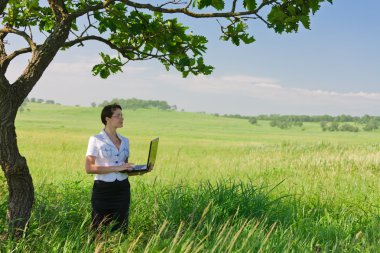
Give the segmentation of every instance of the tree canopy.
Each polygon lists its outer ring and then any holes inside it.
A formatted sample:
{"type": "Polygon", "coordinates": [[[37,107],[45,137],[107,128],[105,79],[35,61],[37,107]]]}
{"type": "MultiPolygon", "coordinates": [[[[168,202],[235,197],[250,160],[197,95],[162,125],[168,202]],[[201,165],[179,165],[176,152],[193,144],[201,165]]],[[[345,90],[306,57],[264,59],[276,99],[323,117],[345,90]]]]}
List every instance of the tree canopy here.
{"type": "Polygon", "coordinates": [[[1,52],[1,65],[2,71],[6,70],[9,62],[19,55],[31,52],[34,55],[42,51],[47,51],[46,46],[50,39],[54,39],[55,33],[65,31],[70,33],[59,41],[53,41],[59,48],[66,49],[75,45],[84,46],[85,42],[91,40],[101,42],[119,53],[116,57],[101,52],[101,62],[93,67],[93,73],[106,79],[110,74],[122,71],[122,66],[131,61],[157,59],[168,69],[173,66],[185,76],[189,74],[210,74],[213,68],[204,63],[203,55],[206,51],[207,39],[203,36],[195,35],[185,26],[178,21],[181,15],[204,19],[217,18],[221,29],[221,40],[231,41],[235,45],[254,42],[254,36],[248,33],[248,21],[253,20],[258,20],[277,33],[298,31],[300,24],[309,30],[310,24],[310,15],[315,13],[319,9],[322,2],[331,2],[332,0],[236,0],[231,1],[219,0],[162,1],[94,0],[51,0],[47,1],[29,0],[1,0],[0,11],[3,26],[0,30],[1,52]],[[28,46],[17,50],[8,55],[4,52],[6,44],[5,38],[8,34],[14,34],[20,36],[27,42],[28,46]],[[46,40],[39,45],[33,38],[42,38],[36,33],[41,33],[46,40]]]}

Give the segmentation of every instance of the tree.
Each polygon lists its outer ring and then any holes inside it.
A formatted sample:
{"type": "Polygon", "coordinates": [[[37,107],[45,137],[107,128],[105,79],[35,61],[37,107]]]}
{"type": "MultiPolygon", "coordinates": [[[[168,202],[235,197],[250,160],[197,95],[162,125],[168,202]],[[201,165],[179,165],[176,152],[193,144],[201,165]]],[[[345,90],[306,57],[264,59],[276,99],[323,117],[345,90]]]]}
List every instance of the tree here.
{"type": "Polygon", "coordinates": [[[247,23],[254,19],[264,23],[277,33],[288,32],[296,32],[301,24],[308,29],[310,24],[310,16],[318,10],[323,2],[332,2],[332,0],[285,0],[281,1],[271,0],[190,0],[184,1],[174,0],[158,1],[104,0],[48,0],[47,2],[35,0],[0,0],[0,126],[0,163],[8,184],[9,194],[7,221],[10,233],[17,235],[24,229],[30,216],[34,198],[34,187],[26,160],[19,152],[14,124],[17,110],[39,80],[47,68],[60,50],[66,50],[74,46],[83,46],[89,41],[95,41],[103,44],[117,52],[118,56],[111,56],[100,51],[101,62],[93,67],[93,74],[105,78],[112,74],[122,71],[122,67],[130,61],[157,59],[168,69],[172,67],[181,72],[185,78],[189,74],[210,74],[214,68],[204,63],[203,55],[206,51],[207,39],[203,36],[194,35],[185,26],[178,22],[178,17],[187,16],[193,18],[218,18],[221,30],[221,39],[237,45],[244,43],[248,44],[254,42],[254,37],[248,34],[247,23]],[[26,54],[30,57],[24,70],[14,82],[10,83],[5,74],[13,59],[26,54]],[[17,48],[10,53],[9,43],[16,38],[23,40],[27,46],[17,48]]]}
{"type": "Polygon", "coordinates": [[[46,100],[45,103],[48,104],[55,104],[55,101],[53,100],[46,100]]]}
{"type": "Polygon", "coordinates": [[[339,131],[339,123],[337,122],[331,122],[330,126],[328,128],[329,131],[339,131]]]}
{"type": "Polygon", "coordinates": [[[249,120],[250,123],[254,125],[257,124],[257,118],[255,117],[250,117],[249,120]]]}
{"type": "Polygon", "coordinates": [[[370,119],[363,128],[364,131],[373,131],[379,128],[379,123],[378,121],[374,119],[370,119]]]}
{"type": "Polygon", "coordinates": [[[323,131],[329,130],[328,129],[328,122],[326,121],[321,121],[320,124],[321,127],[323,131]]]}
{"type": "Polygon", "coordinates": [[[339,131],[355,132],[358,132],[359,130],[359,128],[350,124],[346,123],[344,124],[339,127],[339,131]]]}

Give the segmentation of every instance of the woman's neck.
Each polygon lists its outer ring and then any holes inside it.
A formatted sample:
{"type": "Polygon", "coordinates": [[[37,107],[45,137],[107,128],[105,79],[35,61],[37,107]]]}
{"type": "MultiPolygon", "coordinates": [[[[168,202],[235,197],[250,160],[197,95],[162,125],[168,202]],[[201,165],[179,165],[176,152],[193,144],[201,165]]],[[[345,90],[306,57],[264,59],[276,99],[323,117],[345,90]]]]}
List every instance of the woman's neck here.
{"type": "Polygon", "coordinates": [[[117,137],[116,130],[116,128],[111,128],[113,127],[106,126],[104,129],[104,130],[110,138],[114,138],[113,139],[117,137]]]}

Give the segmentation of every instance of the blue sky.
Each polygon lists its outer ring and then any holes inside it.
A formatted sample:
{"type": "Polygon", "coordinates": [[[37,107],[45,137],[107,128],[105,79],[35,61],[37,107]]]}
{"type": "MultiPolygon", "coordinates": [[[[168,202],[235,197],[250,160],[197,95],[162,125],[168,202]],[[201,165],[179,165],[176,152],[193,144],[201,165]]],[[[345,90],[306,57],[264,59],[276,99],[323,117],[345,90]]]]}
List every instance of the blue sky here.
{"type": "MultiPolygon", "coordinates": [[[[51,99],[63,104],[89,106],[91,102],[100,102],[114,98],[133,98],[165,100],[181,109],[188,111],[203,111],[213,113],[235,113],[249,115],[276,113],[285,114],[323,114],[380,115],[380,42],[380,14],[380,0],[335,0],[333,5],[325,4],[311,20],[311,30],[301,29],[298,33],[277,35],[260,23],[250,23],[250,30],[256,39],[255,43],[237,47],[219,40],[220,33],[216,20],[194,20],[187,18],[182,20],[195,33],[203,34],[209,39],[208,48],[205,58],[207,63],[215,67],[213,74],[209,76],[190,77],[184,80],[174,69],[168,72],[156,61],[133,63],[127,66],[123,73],[105,80],[92,76],[90,70],[99,60],[98,52],[99,44],[91,43],[84,49],[73,48],[60,54],[48,69],[29,97],[51,99]]],[[[21,63],[16,63],[8,74],[11,79],[21,71],[21,63]]]]}

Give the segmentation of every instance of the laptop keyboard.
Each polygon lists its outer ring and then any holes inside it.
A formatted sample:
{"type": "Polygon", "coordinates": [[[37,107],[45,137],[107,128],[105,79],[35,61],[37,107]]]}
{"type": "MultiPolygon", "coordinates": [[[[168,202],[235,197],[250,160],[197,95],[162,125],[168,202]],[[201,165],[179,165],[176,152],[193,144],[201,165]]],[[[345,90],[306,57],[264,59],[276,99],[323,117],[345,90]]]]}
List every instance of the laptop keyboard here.
{"type": "Polygon", "coordinates": [[[133,168],[134,171],[137,171],[144,170],[148,167],[145,165],[135,165],[133,168]]]}

